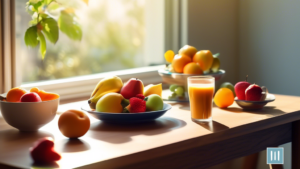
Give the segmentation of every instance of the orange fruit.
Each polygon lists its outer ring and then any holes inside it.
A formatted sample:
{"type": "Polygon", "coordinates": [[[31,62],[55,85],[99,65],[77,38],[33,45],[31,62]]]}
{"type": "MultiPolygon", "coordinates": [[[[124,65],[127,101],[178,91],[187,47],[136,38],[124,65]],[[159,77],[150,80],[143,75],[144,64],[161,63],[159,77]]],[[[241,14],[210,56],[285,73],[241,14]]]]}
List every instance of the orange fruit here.
{"type": "Polygon", "coordinates": [[[67,111],[61,114],[58,121],[58,125],[59,129],[64,136],[71,138],[77,138],[82,136],[89,130],[90,126],[90,120],[88,116],[82,111],[78,110],[67,110],[67,111]]]}
{"type": "Polygon", "coordinates": [[[193,58],[193,62],[194,62],[198,63],[203,71],[209,71],[209,70],[211,67],[213,63],[213,56],[211,52],[212,51],[206,50],[203,50],[199,51],[195,54],[193,58]]]}
{"type": "Polygon", "coordinates": [[[26,90],[19,87],[15,87],[15,88],[9,90],[9,92],[8,92],[6,97],[6,101],[11,102],[20,102],[20,98],[26,93],[28,92],[26,90]]]}
{"type": "Polygon", "coordinates": [[[42,101],[48,101],[58,99],[60,96],[59,95],[55,93],[46,92],[43,90],[38,89],[40,88],[34,87],[30,89],[30,92],[34,92],[38,94],[40,97],[42,101]]]}
{"type": "Polygon", "coordinates": [[[164,56],[167,62],[171,63],[172,62],[175,55],[175,53],[171,50],[169,50],[165,52],[164,56]]]}
{"type": "Polygon", "coordinates": [[[185,55],[175,55],[175,56],[172,62],[172,67],[174,68],[175,72],[179,73],[183,73],[184,66],[192,61],[190,57],[185,55]]]}
{"type": "Polygon", "coordinates": [[[214,102],[218,107],[222,108],[226,108],[231,105],[233,104],[234,100],[234,95],[232,91],[230,89],[226,88],[220,88],[217,92],[214,97],[214,102]]]}
{"type": "Polygon", "coordinates": [[[178,53],[181,55],[184,55],[188,56],[192,59],[195,54],[197,51],[197,49],[195,47],[187,45],[184,46],[180,49],[178,53]]]}
{"type": "Polygon", "coordinates": [[[193,62],[190,63],[187,64],[187,66],[186,64],[183,70],[183,73],[186,74],[199,74],[199,75],[203,74],[203,72],[199,65],[197,63],[193,62]]]}

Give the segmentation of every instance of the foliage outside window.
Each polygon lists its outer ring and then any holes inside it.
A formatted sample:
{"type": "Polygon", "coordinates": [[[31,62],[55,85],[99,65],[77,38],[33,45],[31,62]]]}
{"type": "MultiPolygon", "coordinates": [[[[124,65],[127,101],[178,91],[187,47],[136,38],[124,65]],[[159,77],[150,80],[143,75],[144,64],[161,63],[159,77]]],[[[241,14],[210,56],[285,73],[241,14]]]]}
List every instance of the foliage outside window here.
{"type": "MultiPolygon", "coordinates": [[[[42,28],[40,32],[44,34],[47,44],[47,52],[43,61],[37,48],[30,48],[26,47],[23,39],[25,32],[28,27],[28,22],[33,19],[25,11],[24,6],[28,0],[18,0],[16,3],[16,54],[20,56],[22,79],[23,83],[36,81],[57,79],[70,77],[104,72],[139,67],[148,66],[144,61],[143,54],[145,31],[144,14],[145,0],[89,0],[88,5],[81,0],[74,4],[72,0],[61,0],[64,4],[62,10],[62,5],[58,8],[54,8],[48,15],[58,23],[58,29],[59,39],[55,44],[51,43],[57,38],[48,39],[42,28]],[[59,19],[64,12],[68,15],[73,15],[77,25],[80,25],[82,30],[81,41],[79,39],[73,40],[69,35],[62,31],[59,23],[59,19]],[[74,11],[68,11],[71,7],[74,11]]],[[[48,5],[48,9],[53,5],[61,2],[57,0],[48,5]]],[[[37,21],[32,21],[31,26],[35,25],[37,21]]],[[[35,27],[38,29],[38,25],[35,27]]]]}

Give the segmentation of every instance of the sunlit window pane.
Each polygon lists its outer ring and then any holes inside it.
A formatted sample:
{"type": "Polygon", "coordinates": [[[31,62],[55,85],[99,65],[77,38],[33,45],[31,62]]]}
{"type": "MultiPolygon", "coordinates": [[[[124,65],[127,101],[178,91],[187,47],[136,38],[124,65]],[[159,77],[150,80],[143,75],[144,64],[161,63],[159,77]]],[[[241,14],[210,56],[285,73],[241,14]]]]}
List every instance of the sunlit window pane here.
{"type": "Polygon", "coordinates": [[[147,66],[144,60],[145,22],[144,16],[145,10],[145,0],[89,0],[89,4],[80,6],[76,11],[80,23],[82,27],[83,36],[81,41],[75,41],[71,40],[64,34],[60,32],[58,42],[54,45],[47,41],[47,52],[44,60],[42,60],[38,47],[34,48],[25,47],[24,36],[26,30],[29,26],[29,22],[32,18],[25,10],[25,5],[28,0],[16,0],[16,53],[21,60],[17,62],[21,65],[22,78],[22,82],[31,82],[36,81],[57,79],[76,76],[124,69],[147,66]]]}

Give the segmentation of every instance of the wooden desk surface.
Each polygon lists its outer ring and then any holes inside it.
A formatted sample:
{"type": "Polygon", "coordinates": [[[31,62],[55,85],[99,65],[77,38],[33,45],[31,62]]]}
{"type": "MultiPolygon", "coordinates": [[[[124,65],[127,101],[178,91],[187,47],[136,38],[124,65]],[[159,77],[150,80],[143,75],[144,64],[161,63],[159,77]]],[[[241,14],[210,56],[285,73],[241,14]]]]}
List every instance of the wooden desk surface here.
{"type": "MultiPolygon", "coordinates": [[[[213,122],[208,125],[198,124],[192,121],[188,103],[171,103],[173,107],[163,116],[155,121],[139,124],[124,125],[108,124],[102,122],[90,116],[91,122],[91,127],[87,134],[78,140],[70,140],[62,135],[59,130],[57,123],[59,115],[50,123],[43,127],[37,133],[23,133],[7,125],[3,118],[0,118],[0,164],[10,166],[25,168],[29,168],[33,165],[28,150],[32,143],[38,139],[45,136],[52,136],[55,140],[55,149],[62,155],[62,159],[56,164],[62,168],[78,168],[82,167],[95,168],[114,168],[133,165],[132,164],[165,156],[169,154],[175,153],[219,142],[241,136],[250,133],[293,122],[300,119],[300,97],[280,95],[276,95],[276,100],[268,104],[264,109],[257,111],[244,111],[235,104],[226,109],[213,108],[213,122]]],[[[79,109],[86,101],[60,105],[58,112],[62,112],[68,109],[79,109]]]]}

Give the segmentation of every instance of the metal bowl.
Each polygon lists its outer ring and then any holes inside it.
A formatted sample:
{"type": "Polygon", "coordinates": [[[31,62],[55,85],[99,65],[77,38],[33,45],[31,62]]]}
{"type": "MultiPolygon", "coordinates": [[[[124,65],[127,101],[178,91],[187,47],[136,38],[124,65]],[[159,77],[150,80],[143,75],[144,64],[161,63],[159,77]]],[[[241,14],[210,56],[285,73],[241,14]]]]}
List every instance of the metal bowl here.
{"type": "Polygon", "coordinates": [[[273,94],[267,93],[266,99],[263,101],[250,101],[242,100],[238,100],[236,96],[235,101],[241,108],[251,110],[255,110],[262,109],[266,104],[275,100],[275,96],[273,94]]]}
{"type": "MultiPolygon", "coordinates": [[[[182,86],[187,86],[187,78],[191,76],[198,76],[196,75],[187,74],[179,73],[173,73],[167,70],[159,69],[161,70],[158,70],[159,75],[162,77],[163,81],[164,82],[168,84],[176,84],[182,86]]],[[[215,73],[211,73],[200,75],[203,76],[211,76],[215,77],[215,81],[217,81],[221,79],[224,75],[225,74],[225,70],[219,70],[219,71],[215,73]]]]}

